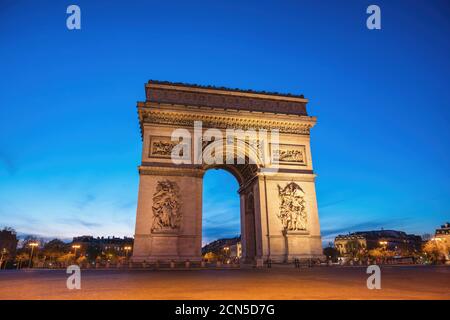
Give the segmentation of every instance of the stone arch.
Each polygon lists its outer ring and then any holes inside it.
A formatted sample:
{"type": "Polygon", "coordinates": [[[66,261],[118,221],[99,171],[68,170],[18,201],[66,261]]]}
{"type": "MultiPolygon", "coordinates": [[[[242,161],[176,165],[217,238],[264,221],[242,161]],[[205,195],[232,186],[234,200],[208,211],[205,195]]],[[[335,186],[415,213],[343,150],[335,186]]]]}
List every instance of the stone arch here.
{"type": "MultiPolygon", "coordinates": [[[[270,259],[275,262],[290,262],[297,258],[313,258],[322,257],[322,249],[315,188],[315,176],[312,165],[309,133],[317,118],[308,115],[306,111],[307,98],[300,96],[197,86],[154,81],[150,81],[146,86],[146,100],[137,104],[143,144],[141,164],[139,168],[140,176],[133,261],[179,260],[201,261],[202,206],[203,176],[206,170],[217,168],[228,170],[238,180],[241,209],[241,229],[243,253],[247,260],[261,265],[263,260],[270,259]],[[179,165],[171,161],[171,151],[175,143],[170,139],[173,131],[181,128],[195,137],[198,122],[202,124],[199,130],[202,136],[209,128],[222,134],[221,138],[200,145],[201,150],[212,150],[225,142],[227,129],[276,131],[280,135],[274,150],[272,142],[259,136],[255,142],[236,143],[237,159],[242,163],[185,162],[179,165]],[[290,193],[280,193],[290,182],[294,182],[302,189],[304,198],[303,211],[305,226],[287,228],[280,214],[289,202],[290,193]],[[180,217],[175,224],[163,224],[164,228],[151,229],[155,214],[180,217]],[[179,203],[178,211],[174,212],[172,204],[160,209],[154,200],[165,196],[173,203],[179,203]],[[167,195],[158,193],[157,186],[164,180],[173,190],[164,191],[167,195]],[[253,230],[252,236],[245,236],[245,230],[253,230]],[[254,247],[250,246],[249,238],[255,241],[254,247]],[[254,214],[251,220],[244,217],[254,214]]],[[[193,154],[196,149],[198,140],[191,140],[188,150],[193,154]]],[[[228,152],[225,147],[217,156],[226,157],[228,152]]]]}
{"type": "Polygon", "coordinates": [[[205,171],[212,168],[217,169],[222,169],[226,170],[235,176],[240,186],[244,186],[250,180],[255,177],[260,169],[264,167],[264,161],[254,146],[253,146],[246,141],[236,145],[237,152],[230,153],[229,149],[222,147],[226,144],[226,139],[219,139],[221,140],[214,141],[208,144],[203,150],[206,154],[207,152],[220,150],[222,151],[216,155],[223,160],[222,163],[208,164],[204,163],[201,168],[205,171]],[[234,159],[232,164],[226,163],[227,157],[234,159]],[[237,155],[242,155],[243,157],[238,158],[237,155]]]}

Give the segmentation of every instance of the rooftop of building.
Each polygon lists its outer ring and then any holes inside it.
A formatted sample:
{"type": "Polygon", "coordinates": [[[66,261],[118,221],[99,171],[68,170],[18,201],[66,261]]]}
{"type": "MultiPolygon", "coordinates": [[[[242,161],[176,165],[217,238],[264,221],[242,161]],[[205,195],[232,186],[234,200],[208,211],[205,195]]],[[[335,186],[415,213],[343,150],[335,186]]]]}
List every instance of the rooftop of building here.
{"type": "Polygon", "coordinates": [[[72,242],[99,242],[118,241],[133,241],[133,238],[131,237],[126,237],[126,236],[122,238],[113,236],[103,237],[96,237],[89,235],[82,235],[84,236],[80,236],[74,237],[72,242]]]}
{"type": "Polygon", "coordinates": [[[347,234],[348,235],[339,235],[335,238],[338,239],[360,238],[369,239],[375,239],[386,238],[401,239],[411,237],[420,237],[415,235],[404,233],[406,232],[395,230],[371,230],[369,231],[359,231],[347,234]]]}
{"type": "Polygon", "coordinates": [[[180,82],[175,82],[156,80],[148,80],[148,84],[166,85],[182,87],[196,88],[201,89],[206,89],[222,91],[226,91],[242,93],[246,93],[275,96],[296,98],[305,99],[304,94],[299,94],[285,93],[265,91],[261,91],[249,89],[231,88],[222,86],[204,85],[195,84],[180,82]]]}
{"type": "Polygon", "coordinates": [[[220,251],[223,247],[227,246],[231,246],[236,244],[241,241],[241,236],[236,236],[238,237],[230,238],[225,238],[216,240],[210,243],[209,243],[202,248],[202,254],[204,254],[208,252],[214,252],[216,253],[220,251]]]}
{"type": "Polygon", "coordinates": [[[450,229],[450,223],[448,222],[444,223],[442,226],[441,224],[441,228],[438,229],[450,229]]]}

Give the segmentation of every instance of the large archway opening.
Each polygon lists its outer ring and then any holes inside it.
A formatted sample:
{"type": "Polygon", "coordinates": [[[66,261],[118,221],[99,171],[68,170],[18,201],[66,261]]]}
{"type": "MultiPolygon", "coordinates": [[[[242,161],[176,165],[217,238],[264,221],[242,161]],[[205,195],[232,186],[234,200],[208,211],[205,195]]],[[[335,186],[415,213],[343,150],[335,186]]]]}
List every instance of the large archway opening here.
{"type": "Polygon", "coordinates": [[[242,254],[241,245],[241,221],[240,198],[238,193],[239,185],[237,178],[227,170],[217,168],[207,170],[203,178],[202,213],[202,257],[209,262],[215,262],[219,260],[226,263],[231,263],[239,260],[242,254]]]}
{"type": "Polygon", "coordinates": [[[252,190],[249,186],[256,176],[257,166],[249,163],[241,165],[224,165],[205,167],[206,172],[203,177],[202,216],[202,257],[208,261],[222,261],[226,263],[253,263],[258,255],[255,206],[255,197],[252,190]]]}

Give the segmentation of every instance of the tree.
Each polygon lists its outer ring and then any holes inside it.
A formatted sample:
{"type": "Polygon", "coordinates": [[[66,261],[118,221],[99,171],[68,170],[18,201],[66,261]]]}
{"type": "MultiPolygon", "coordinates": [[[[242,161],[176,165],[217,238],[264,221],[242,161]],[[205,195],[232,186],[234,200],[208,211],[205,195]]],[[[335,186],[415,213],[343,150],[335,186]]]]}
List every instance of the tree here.
{"type": "Polygon", "coordinates": [[[55,262],[60,257],[68,253],[68,245],[62,241],[58,239],[54,239],[49,242],[45,244],[43,249],[43,253],[51,262],[55,262]]]}
{"type": "Polygon", "coordinates": [[[365,246],[358,241],[356,240],[351,240],[346,243],[346,251],[349,258],[353,260],[354,259],[363,260],[366,256],[366,250],[365,246]]]}
{"type": "Polygon", "coordinates": [[[323,254],[326,256],[327,260],[331,260],[333,262],[337,262],[339,254],[339,251],[334,247],[330,244],[329,245],[329,246],[323,249],[323,254]]]}
{"type": "Polygon", "coordinates": [[[449,254],[449,247],[446,241],[440,238],[434,238],[428,241],[427,241],[423,247],[423,252],[425,253],[426,257],[427,260],[432,263],[437,263],[440,261],[444,261],[448,258],[449,254]]]}
{"type": "Polygon", "coordinates": [[[207,259],[205,260],[212,262],[210,261],[214,261],[217,260],[218,256],[214,253],[212,252],[208,252],[204,255],[204,259],[207,259]]]}
{"type": "Polygon", "coordinates": [[[88,244],[87,248],[86,249],[86,256],[89,262],[94,262],[98,259],[97,258],[101,256],[102,252],[101,248],[98,245],[94,244],[88,244]]]}
{"type": "Polygon", "coordinates": [[[26,235],[22,243],[22,249],[29,249],[30,247],[30,243],[39,243],[42,247],[43,242],[40,242],[38,238],[39,237],[37,237],[33,235],[26,235]]]}
{"type": "Polygon", "coordinates": [[[16,233],[15,229],[11,228],[12,227],[7,227],[5,226],[2,231],[10,232],[14,234],[16,234],[16,233]]]}
{"type": "Polygon", "coordinates": [[[378,261],[385,261],[387,258],[395,256],[395,251],[392,251],[387,249],[383,247],[379,247],[369,250],[368,255],[372,258],[377,260],[378,261]]]}
{"type": "Polygon", "coordinates": [[[77,258],[76,261],[77,264],[80,265],[84,264],[88,262],[86,257],[85,256],[81,256],[77,258]]]}
{"type": "Polygon", "coordinates": [[[69,265],[74,263],[75,259],[75,255],[72,253],[67,253],[57,258],[57,262],[61,263],[65,266],[69,265]]]}
{"type": "Polygon", "coordinates": [[[16,255],[17,270],[18,269],[20,269],[23,265],[23,264],[28,262],[30,258],[30,255],[28,253],[24,252],[21,252],[16,255]]]}
{"type": "Polygon", "coordinates": [[[9,254],[8,250],[5,248],[4,248],[0,250],[0,270],[1,270],[3,265],[3,261],[7,262],[9,254]]]}

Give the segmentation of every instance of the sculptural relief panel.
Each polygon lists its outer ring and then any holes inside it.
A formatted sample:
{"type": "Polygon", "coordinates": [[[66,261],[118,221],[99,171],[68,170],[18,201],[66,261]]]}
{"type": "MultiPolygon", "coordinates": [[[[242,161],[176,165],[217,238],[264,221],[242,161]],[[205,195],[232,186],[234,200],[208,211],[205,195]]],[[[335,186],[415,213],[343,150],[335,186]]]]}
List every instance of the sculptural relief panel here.
{"type": "Polygon", "coordinates": [[[152,233],[159,232],[175,232],[180,229],[182,216],[180,191],[177,183],[169,180],[157,181],[156,191],[153,195],[153,203],[152,207],[153,215],[153,221],[151,229],[152,233]]]}
{"type": "Polygon", "coordinates": [[[278,217],[281,221],[283,228],[283,230],[287,232],[292,231],[306,231],[307,227],[307,216],[306,203],[304,198],[305,194],[299,185],[292,181],[283,188],[278,184],[278,192],[280,203],[278,217]]]}
{"type": "MultiPolygon", "coordinates": [[[[163,158],[170,159],[172,154],[172,151],[175,146],[179,144],[179,142],[173,141],[171,141],[171,137],[157,136],[151,136],[150,138],[149,157],[154,158],[163,158]]],[[[183,156],[182,148],[180,148],[180,152],[179,157],[183,158],[184,154],[183,156]]]]}
{"type": "Polygon", "coordinates": [[[306,151],[306,147],[303,145],[284,144],[280,144],[277,146],[271,144],[271,159],[273,163],[287,164],[298,165],[302,165],[307,166],[306,151]]]}

